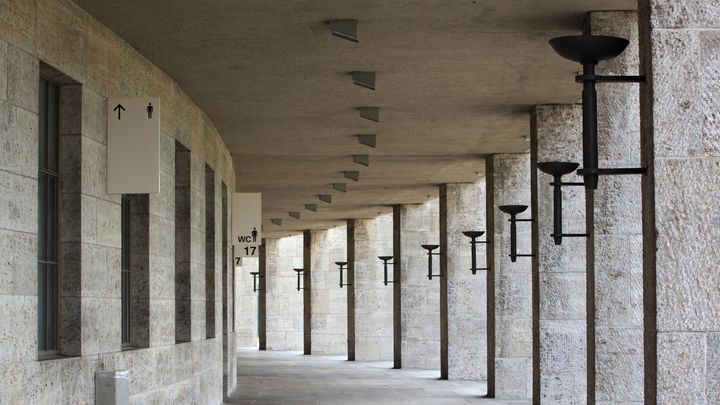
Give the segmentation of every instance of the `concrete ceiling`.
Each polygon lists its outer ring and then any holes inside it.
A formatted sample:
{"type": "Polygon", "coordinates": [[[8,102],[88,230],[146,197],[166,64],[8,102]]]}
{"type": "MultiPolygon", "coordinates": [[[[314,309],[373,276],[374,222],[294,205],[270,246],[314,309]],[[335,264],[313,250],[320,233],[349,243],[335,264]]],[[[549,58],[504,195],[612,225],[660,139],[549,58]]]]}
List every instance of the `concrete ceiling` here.
{"type": "Polygon", "coordinates": [[[494,153],[528,151],[529,111],[535,103],[565,103],[578,101],[581,89],[572,80],[579,67],[558,57],[546,43],[552,36],[578,34],[587,10],[636,9],[637,0],[175,0],[75,0],[78,4],[170,75],[208,115],[222,135],[233,156],[237,175],[237,191],[262,192],[265,237],[275,237],[306,229],[324,228],[336,225],[344,219],[370,217],[388,211],[391,204],[421,202],[437,193],[437,185],[448,182],[470,182],[484,177],[483,156],[494,153]],[[359,44],[330,36],[327,20],[337,18],[359,19],[359,44]],[[377,71],[377,91],[353,85],[349,74],[354,71],[377,71]],[[381,107],[379,124],[360,118],[357,107],[381,107]],[[357,144],[356,133],[377,133],[377,149],[357,144]],[[369,168],[352,163],[351,154],[371,154],[369,168]],[[343,170],[360,170],[358,183],[343,178],[343,170]],[[348,193],[334,192],[330,183],[348,182],[348,193]],[[317,194],[333,194],[332,205],[318,201],[317,194]],[[304,210],[305,203],[318,203],[318,213],[304,210]],[[301,211],[301,220],[289,218],[288,211],[301,211]],[[282,226],[270,224],[270,218],[282,218],[282,226]]]}

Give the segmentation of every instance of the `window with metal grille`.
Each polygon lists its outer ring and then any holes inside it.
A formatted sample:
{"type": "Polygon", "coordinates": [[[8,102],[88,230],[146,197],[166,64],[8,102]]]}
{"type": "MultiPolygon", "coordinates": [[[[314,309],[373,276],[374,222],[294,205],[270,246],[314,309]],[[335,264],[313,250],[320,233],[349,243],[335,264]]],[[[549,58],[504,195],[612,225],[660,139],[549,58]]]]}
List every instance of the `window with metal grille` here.
{"type": "Polygon", "coordinates": [[[38,186],[38,350],[41,355],[55,354],[59,351],[58,336],[58,258],[59,234],[58,230],[60,177],[59,170],[59,90],[58,86],[40,77],[39,88],[39,149],[38,186]]]}

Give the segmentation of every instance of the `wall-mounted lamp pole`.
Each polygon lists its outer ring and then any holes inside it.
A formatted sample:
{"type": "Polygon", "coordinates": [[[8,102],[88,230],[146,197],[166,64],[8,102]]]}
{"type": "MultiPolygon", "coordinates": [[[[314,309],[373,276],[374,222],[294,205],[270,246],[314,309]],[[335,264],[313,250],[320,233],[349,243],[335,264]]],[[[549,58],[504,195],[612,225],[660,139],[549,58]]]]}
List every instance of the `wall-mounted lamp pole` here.
{"type": "Polygon", "coordinates": [[[305,288],[301,286],[300,280],[302,275],[304,278],[304,269],[302,268],[294,268],[296,269],[292,269],[297,273],[297,292],[305,288]]]}
{"type": "Polygon", "coordinates": [[[257,279],[264,277],[258,272],[250,272],[250,273],[253,277],[253,292],[256,292],[262,290],[258,287],[257,286],[257,279]]]}
{"type": "Polygon", "coordinates": [[[442,255],[442,252],[432,252],[440,246],[438,245],[421,245],[422,248],[427,250],[428,258],[428,278],[430,281],[434,277],[442,277],[443,275],[442,273],[438,274],[433,274],[432,271],[432,256],[435,255],[442,255]]]}
{"type": "Polygon", "coordinates": [[[343,288],[343,286],[349,286],[352,284],[348,283],[344,283],[343,274],[344,270],[348,269],[347,268],[348,262],[335,262],[335,264],[339,266],[340,274],[339,284],[340,288],[343,288]]]}
{"type": "Polygon", "coordinates": [[[497,207],[503,212],[510,215],[509,223],[510,221],[511,243],[511,252],[509,256],[511,258],[511,262],[516,262],[517,257],[530,257],[535,256],[532,254],[517,254],[517,231],[516,222],[530,222],[534,219],[519,219],[515,217],[524,211],[529,207],[524,205],[505,205],[497,207]]]}
{"type": "Polygon", "coordinates": [[[481,237],[485,232],[483,231],[463,231],[462,234],[470,238],[471,238],[471,271],[474,276],[478,270],[488,270],[488,267],[482,268],[477,268],[476,257],[476,244],[488,244],[488,241],[477,241],[477,238],[481,237]]]}
{"type": "Polygon", "coordinates": [[[553,176],[553,182],[549,184],[554,187],[553,194],[553,233],[550,235],[553,237],[555,245],[561,245],[562,238],[567,237],[587,237],[587,233],[563,233],[562,214],[562,186],[583,186],[584,182],[562,182],[562,176],[573,172],[580,164],[572,162],[539,162],[538,169],[545,173],[553,176]]]}
{"type": "Polygon", "coordinates": [[[388,281],[388,265],[393,265],[394,267],[394,263],[390,263],[389,261],[393,259],[393,256],[379,256],[378,258],[383,262],[384,278],[383,282],[386,287],[389,283],[395,283],[395,280],[388,281]]]}
{"type": "Polygon", "coordinates": [[[645,76],[603,76],[595,74],[595,68],[600,61],[612,59],[620,55],[630,43],[627,39],[609,36],[580,35],[554,38],[550,40],[550,44],[559,55],[565,58],[583,64],[583,74],[575,77],[576,82],[583,83],[582,101],[583,119],[583,168],[578,170],[578,174],[583,176],[586,189],[597,189],[599,175],[616,175],[643,174],[647,173],[647,168],[598,168],[597,129],[597,100],[596,83],[637,83],[645,81],[645,76]]]}

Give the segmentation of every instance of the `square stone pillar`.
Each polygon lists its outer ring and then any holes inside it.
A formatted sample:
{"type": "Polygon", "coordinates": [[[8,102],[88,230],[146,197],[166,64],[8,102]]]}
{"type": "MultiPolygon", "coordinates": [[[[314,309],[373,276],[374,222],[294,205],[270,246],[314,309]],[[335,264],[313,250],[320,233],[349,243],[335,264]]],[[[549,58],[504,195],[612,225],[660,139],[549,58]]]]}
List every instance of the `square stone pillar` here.
{"type": "MultiPolygon", "coordinates": [[[[588,335],[594,337],[588,354],[592,368],[588,371],[588,400],[600,404],[643,402],[643,363],[642,262],[641,175],[602,176],[597,190],[588,190],[586,196],[587,204],[588,256],[588,290],[595,298],[588,296],[594,316],[588,318],[588,335]]],[[[640,167],[640,125],[639,84],[598,84],[598,147],[600,168],[640,167]]],[[[589,12],[585,29],[587,34],[618,36],[630,40],[630,44],[620,57],[598,64],[597,73],[603,75],[638,75],[638,25],[636,11],[589,12]]]]}
{"type": "MultiPolygon", "coordinates": [[[[531,173],[533,246],[532,272],[533,320],[533,400],[535,404],[551,404],[555,405],[585,403],[587,394],[586,281],[586,238],[564,238],[560,246],[555,245],[551,236],[553,229],[553,188],[548,184],[553,181],[552,177],[537,170],[537,163],[545,161],[582,161],[582,122],[580,105],[537,105],[531,114],[531,173]]],[[[565,233],[585,233],[585,193],[583,187],[563,187],[563,224],[565,233]]],[[[580,181],[573,174],[563,179],[569,181],[580,181]]]]}
{"type": "Polygon", "coordinates": [[[265,239],[263,243],[265,251],[265,275],[264,283],[266,290],[266,350],[303,350],[303,324],[304,320],[303,297],[303,290],[297,291],[297,275],[293,268],[303,268],[303,234],[279,239],[265,239]]]}
{"type": "MultiPolygon", "coordinates": [[[[492,320],[488,326],[488,396],[506,399],[532,399],[532,362],[533,350],[532,327],[532,259],[519,257],[514,264],[510,259],[510,229],[509,216],[497,208],[502,205],[527,205],[531,203],[530,154],[520,154],[495,154],[486,159],[487,197],[487,240],[492,242],[488,246],[490,254],[488,265],[491,269],[492,280],[488,281],[488,319],[492,320]]],[[[518,223],[517,230],[518,253],[531,253],[531,223],[518,223]]],[[[527,211],[520,218],[530,218],[531,212],[527,211]]]]}
{"type": "Polygon", "coordinates": [[[260,288],[258,300],[258,330],[259,350],[267,350],[267,329],[266,325],[267,315],[267,287],[266,278],[267,274],[266,265],[266,247],[265,240],[263,238],[262,243],[259,247],[259,270],[258,268],[259,276],[259,288],[260,288]]]}
{"type": "MultiPolygon", "coordinates": [[[[377,256],[391,256],[393,250],[392,215],[386,214],[372,219],[355,219],[355,314],[356,318],[355,329],[356,361],[389,361],[393,359],[393,284],[383,285],[384,277],[382,263],[377,256]]],[[[388,280],[393,281],[393,267],[388,265],[388,280]]]]}
{"type": "MultiPolygon", "coordinates": [[[[445,221],[441,218],[441,236],[445,234],[447,266],[446,270],[447,290],[447,313],[442,315],[447,316],[448,340],[447,348],[448,358],[449,379],[483,381],[487,379],[487,315],[486,297],[487,271],[478,271],[474,275],[470,270],[472,264],[470,239],[461,233],[465,231],[485,231],[485,180],[472,183],[455,183],[442,186],[440,190],[441,214],[445,212],[445,221]],[[442,232],[442,222],[446,224],[446,232],[442,232]]],[[[477,244],[477,267],[486,268],[486,245],[477,244]]]]}
{"type": "MultiPolygon", "coordinates": [[[[401,325],[401,336],[402,364],[404,368],[413,368],[431,370],[440,370],[440,282],[436,277],[428,281],[427,272],[427,251],[420,246],[424,244],[437,244],[439,237],[439,203],[437,198],[421,204],[401,206],[400,237],[402,270],[401,275],[402,290],[401,325]]],[[[433,271],[436,275],[439,271],[438,258],[434,256],[433,271]]]]}
{"type": "Polygon", "coordinates": [[[720,4],[711,1],[639,0],[641,72],[647,75],[646,83],[641,86],[642,164],[650,169],[643,181],[644,285],[645,323],[645,404],[720,404],[720,389],[717,382],[720,374],[720,250],[717,245],[720,238],[720,181],[720,143],[718,73],[720,34],[720,4]]]}
{"type": "Polygon", "coordinates": [[[346,278],[346,295],[347,325],[347,357],[348,361],[355,361],[355,344],[356,340],[355,331],[356,324],[355,315],[355,264],[356,260],[355,253],[355,229],[356,221],[352,219],[348,219],[346,223],[346,259],[347,263],[346,278]]]}
{"type": "Polygon", "coordinates": [[[312,270],[310,293],[312,297],[311,324],[312,354],[335,355],[345,355],[347,351],[347,286],[340,288],[339,283],[339,267],[334,262],[346,261],[346,227],[342,226],[323,230],[312,230],[311,249],[312,270]]]}
{"type": "Polygon", "coordinates": [[[312,261],[312,232],[306,229],[303,233],[303,278],[302,282],[303,306],[303,349],[305,355],[310,355],[312,351],[312,297],[311,293],[312,261]]]}

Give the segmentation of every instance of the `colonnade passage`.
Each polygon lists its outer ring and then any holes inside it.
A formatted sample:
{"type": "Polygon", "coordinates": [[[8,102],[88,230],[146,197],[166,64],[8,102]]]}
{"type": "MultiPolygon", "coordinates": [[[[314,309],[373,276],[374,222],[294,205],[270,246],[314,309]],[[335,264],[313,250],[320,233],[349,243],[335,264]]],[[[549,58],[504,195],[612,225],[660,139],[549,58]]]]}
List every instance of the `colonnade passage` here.
{"type": "Polygon", "coordinates": [[[0,404],[281,404],[720,405],[720,54],[720,6],[710,0],[282,1],[0,0],[0,404]]]}

